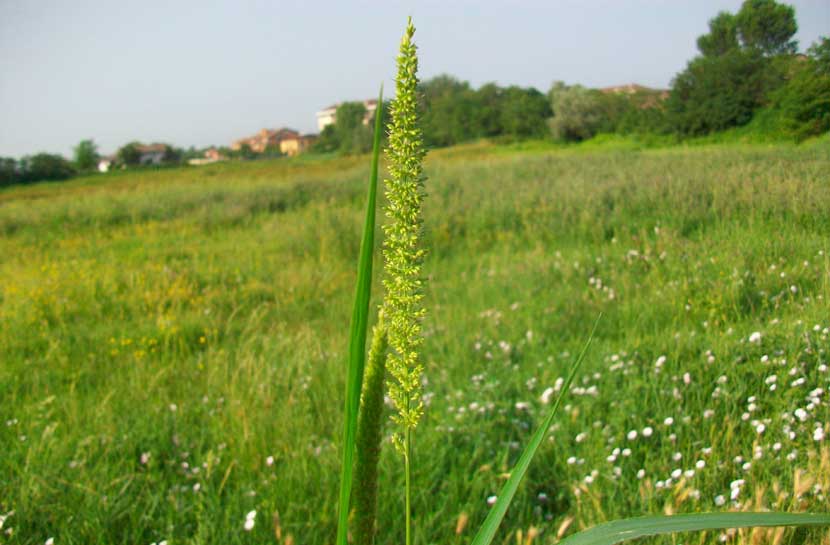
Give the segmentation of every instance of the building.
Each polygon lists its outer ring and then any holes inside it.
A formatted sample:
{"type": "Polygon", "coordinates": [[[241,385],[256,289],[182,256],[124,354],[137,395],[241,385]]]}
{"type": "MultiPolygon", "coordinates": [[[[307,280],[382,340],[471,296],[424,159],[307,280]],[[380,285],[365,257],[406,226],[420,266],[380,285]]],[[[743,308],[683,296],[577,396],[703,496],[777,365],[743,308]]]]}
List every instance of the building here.
{"type": "Polygon", "coordinates": [[[294,156],[304,152],[309,149],[316,139],[315,135],[298,135],[295,137],[284,138],[280,143],[280,152],[288,156],[294,156]]]}
{"type": "Polygon", "coordinates": [[[139,165],[159,165],[163,162],[168,150],[168,146],[164,144],[154,144],[144,145],[143,144],[135,146],[139,154],[139,165]]]}
{"type": "MultiPolygon", "coordinates": [[[[327,126],[336,123],[336,109],[343,103],[340,102],[321,110],[316,113],[318,128],[320,132],[327,126]]],[[[373,118],[377,107],[377,99],[369,99],[363,101],[366,111],[363,122],[364,125],[369,125],[373,118]]]]}
{"type": "Polygon", "coordinates": [[[215,148],[208,148],[204,153],[204,158],[193,158],[188,160],[188,165],[199,166],[206,165],[225,160],[225,157],[215,148]]]}
{"type": "Polygon", "coordinates": [[[339,104],[335,104],[317,112],[316,114],[317,120],[318,130],[322,132],[322,131],[326,126],[334,124],[336,119],[336,110],[339,104]]]}
{"type": "Polygon", "coordinates": [[[109,156],[100,158],[97,166],[98,172],[105,173],[109,171],[115,161],[115,156],[109,156]]]}
{"type": "Polygon", "coordinates": [[[231,150],[238,151],[246,144],[253,152],[262,153],[269,149],[281,149],[281,143],[283,140],[300,138],[299,132],[288,128],[283,128],[279,129],[262,129],[255,135],[234,141],[231,145],[231,150]]]}

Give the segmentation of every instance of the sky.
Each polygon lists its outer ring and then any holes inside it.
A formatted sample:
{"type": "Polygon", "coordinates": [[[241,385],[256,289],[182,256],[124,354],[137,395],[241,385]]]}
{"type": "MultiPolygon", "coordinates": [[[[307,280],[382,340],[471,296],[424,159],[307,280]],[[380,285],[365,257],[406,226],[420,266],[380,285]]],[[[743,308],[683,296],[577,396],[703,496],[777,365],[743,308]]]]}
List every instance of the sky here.
{"type": "MultiPolygon", "coordinates": [[[[45,151],[69,156],[79,140],[92,138],[103,153],[111,153],[128,141],[165,142],[181,147],[223,145],[264,128],[292,127],[303,132],[317,132],[315,112],[338,101],[374,98],[382,82],[390,95],[394,88],[395,56],[407,15],[415,22],[422,80],[445,72],[477,86],[487,82],[535,87],[545,93],[557,79],[596,88],[633,82],[663,89],[696,53],[695,39],[707,31],[707,21],[722,10],[737,12],[741,0],[565,0],[317,1],[298,2],[270,1],[145,0],[131,3],[108,0],[0,0],[0,156],[15,157],[45,151]]],[[[788,2],[795,7],[800,32],[796,35],[802,51],[821,35],[830,35],[830,0],[799,0],[788,2]]]]}

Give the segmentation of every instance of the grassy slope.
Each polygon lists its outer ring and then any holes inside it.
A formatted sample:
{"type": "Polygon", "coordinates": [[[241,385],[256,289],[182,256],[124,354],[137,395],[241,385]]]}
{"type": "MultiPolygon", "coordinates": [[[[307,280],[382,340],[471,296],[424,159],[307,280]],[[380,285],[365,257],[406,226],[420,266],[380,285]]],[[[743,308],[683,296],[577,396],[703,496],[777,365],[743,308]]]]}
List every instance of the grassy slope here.
{"type": "MultiPolygon", "coordinates": [[[[640,151],[614,146],[551,150],[543,146],[454,148],[429,156],[425,229],[430,250],[426,355],[430,408],[416,439],[416,523],[423,543],[464,542],[455,536],[457,517],[469,514],[469,535],[540,414],[540,395],[561,376],[599,310],[607,313],[576,392],[504,524],[514,531],[536,526],[546,541],[571,516],[575,527],[630,514],[727,509],[731,480],[744,479],[736,508],[826,509],[830,478],[828,439],[814,441],[816,425],[830,435],[828,351],[830,251],[830,148],[825,141],[805,146],[708,146],[640,151]],[[699,459],[706,463],[693,477],[670,478],[673,469],[691,470],[699,459]],[[792,415],[798,407],[808,410],[804,423],[792,415]],[[715,507],[715,496],[726,495],[727,506],[715,507]],[[774,392],[765,379],[777,375],[774,392]],[[747,340],[759,330],[760,344],[747,340]]],[[[338,436],[350,303],[368,161],[360,158],[249,163],[107,176],[0,191],[0,445],[0,514],[13,510],[3,529],[15,528],[11,543],[41,543],[50,535],[60,543],[260,543],[275,539],[271,513],[279,509],[283,535],[292,533],[297,543],[327,543],[334,534],[338,436]],[[259,511],[253,533],[242,531],[246,512],[259,511]]],[[[401,488],[396,456],[389,449],[382,468],[381,515],[386,543],[399,542],[401,488]]],[[[822,543],[820,536],[790,534],[785,539],[822,543]]]]}

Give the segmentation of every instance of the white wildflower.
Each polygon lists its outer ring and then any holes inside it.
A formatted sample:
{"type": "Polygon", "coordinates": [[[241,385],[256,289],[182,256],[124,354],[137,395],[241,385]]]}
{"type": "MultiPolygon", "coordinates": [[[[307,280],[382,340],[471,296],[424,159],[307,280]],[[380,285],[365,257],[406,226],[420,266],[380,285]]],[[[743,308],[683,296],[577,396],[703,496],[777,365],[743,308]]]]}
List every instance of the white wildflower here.
{"type": "Polygon", "coordinates": [[[244,525],[244,529],[247,531],[251,531],[254,527],[255,523],[255,519],[257,514],[256,510],[253,510],[247,513],[244,525]]]}

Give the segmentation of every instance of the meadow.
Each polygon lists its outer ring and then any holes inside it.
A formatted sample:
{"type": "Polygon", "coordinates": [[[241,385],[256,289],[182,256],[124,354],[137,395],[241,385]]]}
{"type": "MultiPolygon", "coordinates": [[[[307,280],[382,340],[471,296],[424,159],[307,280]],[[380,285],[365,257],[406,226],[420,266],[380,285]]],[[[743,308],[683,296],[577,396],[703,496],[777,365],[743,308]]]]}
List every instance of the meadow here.
{"type": "MultiPolygon", "coordinates": [[[[830,483],[830,139],[799,144],[712,144],[646,149],[630,141],[576,146],[475,144],[436,151],[427,156],[424,235],[428,252],[424,357],[426,414],[415,435],[414,498],[415,543],[468,543],[601,311],[604,316],[574,387],[506,518],[497,543],[555,543],[558,535],[622,516],[725,510],[828,511],[830,483]]],[[[348,328],[369,162],[363,157],[314,157],[123,173],[0,190],[0,544],[161,543],[331,543],[335,532],[348,328]]],[[[664,537],[643,543],[829,544],[827,530],[770,530],[664,537]]],[[[400,542],[402,489],[396,454],[386,447],[381,469],[379,544],[400,542]]]]}

